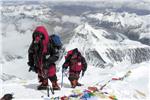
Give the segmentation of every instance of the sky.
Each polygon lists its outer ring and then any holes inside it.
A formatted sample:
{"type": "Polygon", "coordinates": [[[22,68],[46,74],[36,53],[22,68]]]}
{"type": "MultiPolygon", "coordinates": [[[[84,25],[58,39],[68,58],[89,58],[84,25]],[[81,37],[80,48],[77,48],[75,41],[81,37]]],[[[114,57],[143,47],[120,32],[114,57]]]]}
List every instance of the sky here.
{"type": "Polygon", "coordinates": [[[142,4],[141,3],[143,4],[148,3],[150,3],[150,0],[0,0],[1,1],[39,1],[44,2],[48,1],[55,2],[69,2],[67,1],[72,2],[77,2],[81,1],[88,2],[95,2],[99,1],[102,2],[100,1],[107,2],[120,2],[118,3],[127,2],[136,2],[136,5],[138,3],[142,4]]]}
{"type": "MultiPolygon", "coordinates": [[[[90,2],[97,1],[108,1],[109,3],[110,0],[0,0],[1,1],[56,1],[60,2],[65,1],[92,1],[90,2]]],[[[129,1],[141,1],[150,2],[150,0],[111,0],[112,1],[120,2],[129,1]]]]}

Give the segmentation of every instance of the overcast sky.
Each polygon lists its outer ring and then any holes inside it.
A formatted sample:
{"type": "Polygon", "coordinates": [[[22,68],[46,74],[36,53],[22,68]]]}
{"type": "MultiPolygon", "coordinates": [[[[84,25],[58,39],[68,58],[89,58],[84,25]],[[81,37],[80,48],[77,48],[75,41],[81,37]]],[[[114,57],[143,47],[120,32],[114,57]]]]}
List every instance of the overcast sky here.
{"type": "Polygon", "coordinates": [[[135,1],[141,1],[150,2],[150,0],[0,0],[1,1],[56,1],[60,2],[65,1],[91,1],[89,2],[96,1],[109,1],[107,2],[114,1],[122,2],[127,1],[132,1],[130,2],[135,1]]]}

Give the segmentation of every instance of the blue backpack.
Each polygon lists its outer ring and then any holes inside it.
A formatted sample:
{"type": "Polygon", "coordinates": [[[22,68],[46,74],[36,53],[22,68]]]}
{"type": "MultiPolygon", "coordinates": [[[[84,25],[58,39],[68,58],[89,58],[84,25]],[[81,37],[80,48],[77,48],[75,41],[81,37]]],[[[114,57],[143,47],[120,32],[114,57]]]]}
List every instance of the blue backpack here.
{"type": "Polygon", "coordinates": [[[59,49],[62,47],[62,43],[60,37],[58,35],[54,34],[50,36],[50,38],[52,41],[53,45],[59,49]]]}

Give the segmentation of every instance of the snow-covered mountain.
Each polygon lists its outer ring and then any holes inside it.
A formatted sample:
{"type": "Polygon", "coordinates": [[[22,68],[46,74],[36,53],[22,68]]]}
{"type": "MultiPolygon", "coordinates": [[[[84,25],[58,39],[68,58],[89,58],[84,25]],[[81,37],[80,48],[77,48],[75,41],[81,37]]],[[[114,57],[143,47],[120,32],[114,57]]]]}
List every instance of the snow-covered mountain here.
{"type": "MultiPolygon", "coordinates": [[[[66,51],[76,48],[78,48],[86,59],[88,64],[88,68],[86,72],[84,77],[80,81],[85,85],[82,87],[78,87],[74,90],[79,91],[86,90],[89,86],[95,86],[99,88],[109,80],[114,77],[119,77],[123,76],[126,72],[131,71],[131,75],[125,79],[121,81],[112,81],[106,86],[102,92],[106,92],[110,95],[111,94],[115,95],[119,100],[125,99],[145,99],[149,97],[148,84],[149,77],[148,75],[149,71],[148,71],[150,63],[150,14],[146,13],[143,15],[139,15],[136,13],[131,13],[127,11],[120,12],[114,9],[119,7],[121,9],[124,3],[120,2],[121,6],[113,6],[119,3],[115,2],[112,6],[107,2],[101,2],[101,4],[94,3],[95,5],[93,9],[93,2],[84,3],[76,2],[71,3],[47,2],[36,2],[12,2],[4,3],[0,8],[1,12],[1,16],[0,21],[2,30],[0,36],[0,43],[2,44],[0,55],[0,76],[0,86],[3,86],[0,89],[0,96],[4,94],[13,92],[16,99],[27,98],[41,98],[41,96],[46,96],[46,91],[37,91],[36,87],[38,84],[36,74],[28,72],[27,59],[27,51],[31,42],[32,33],[37,25],[44,25],[47,29],[50,34],[54,33],[58,33],[61,37],[63,41],[65,50],[64,55],[66,51]],[[82,9],[78,11],[75,11],[76,8],[82,9]],[[34,94],[29,94],[29,92],[34,94]],[[71,10],[67,9],[70,8],[71,10]]],[[[68,79],[65,76],[64,81],[64,86],[61,91],[57,91],[53,97],[62,96],[72,94],[73,89],[70,88],[68,79]]],[[[57,74],[58,76],[58,83],[61,84],[61,67],[64,61],[64,56],[58,63],[58,70],[57,74]]],[[[148,3],[142,1],[141,6],[144,7],[140,9],[136,4],[134,9],[140,10],[144,10],[148,11],[148,3]]],[[[100,95],[95,99],[98,100],[98,98],[102,99],[100,95]]]]}
{"type": "Polygon", "coordinates": [[[89,22],[97,27],[103,27],[107,29],[108,30],[116,32],[119,32],[125,35],[130,39],[134,40],[139,41],[145,44],[150,45],[150,18],[149,20],[150,16],[148,15],[146,15],[140,16],[134,13],[128,13],[126,12],[120,13],[108,11],[107,11],[103,13],[89,14],[87,15],[88,19],[89,22]]]}
{"type": "Polygon", "coordinates": [[[72,38],[67,47],[67,51],[72,49],[78,47],[87,59],[88,63],[98,67],[102,67],[106,64],[108,63],[113,65],[115,63],[127,61],[127,62],[132,64],[144,62],[142,61],[149,61],[150,59],[150,47],[139,42],[130,40],[130,39],[123,34],[119,33],[112,33],[102,28],[94,28],[90,25],[87,23],[84,24],[79,26],[73,31],[75,31],[75,35],[72,38]]]}

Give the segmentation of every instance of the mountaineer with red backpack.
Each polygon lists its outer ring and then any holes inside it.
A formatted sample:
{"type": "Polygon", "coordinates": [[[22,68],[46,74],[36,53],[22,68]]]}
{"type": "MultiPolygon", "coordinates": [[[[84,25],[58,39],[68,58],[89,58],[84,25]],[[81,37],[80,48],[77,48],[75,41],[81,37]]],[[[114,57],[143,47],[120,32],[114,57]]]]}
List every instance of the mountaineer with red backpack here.
{"type": "Polygon", "coordinates": [[[62,44],[59,37],[56,35],[54,35],[48,36],[48,32],[46,30],[44,26],[38,26],[33,33],[32,40],[32,42],[29,48],[28,53],[28,65],[30,66],[29,71],[33,71],[37,73],[38,75],[39,82],[41,82],[41,84],[36,88],[39,90],[47,89],[48,83],[48,79],[50,79],[52,86],[54,90],[60,90],[60,88],[57,83],[56,68],[55,62],[58,60],[59,56],[59,51],[61,48],[62,44]]]}
{"type": "Polygon", "coordinates": [[[66,58],[65,56],[65,61],[62,67],[63,73],[68,67],[69,65],[69,76],[68,78],[71,84],[72,88],[75,88],[77,86],[81,86],[81,85],[78,81],[78,80],[80,76],[80,72],[82,71],[82,76],[84,76],[84,74],[87,68],[87,64],[85,60],[85,59],[78,50],[76,47],[75,49],[68,51],[66,58]]]}

